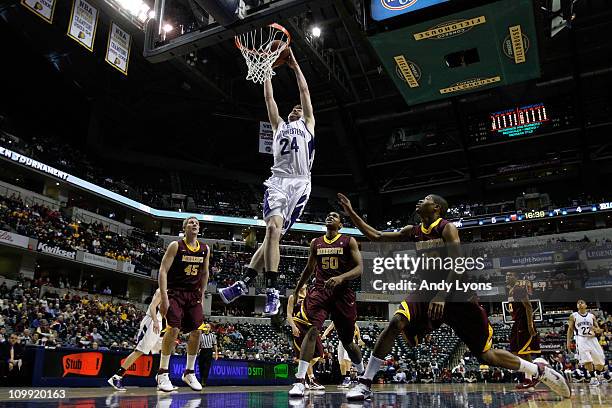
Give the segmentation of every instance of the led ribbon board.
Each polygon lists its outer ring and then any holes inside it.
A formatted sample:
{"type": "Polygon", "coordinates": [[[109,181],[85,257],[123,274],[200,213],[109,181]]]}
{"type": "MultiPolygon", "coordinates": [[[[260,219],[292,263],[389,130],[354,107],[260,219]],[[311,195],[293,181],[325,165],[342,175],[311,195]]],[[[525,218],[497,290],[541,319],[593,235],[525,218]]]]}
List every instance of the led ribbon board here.
{"type": "Polygon", "coordinates": [[[546,108],[543,103],[538,103],[513,109],[492,113],[490,117],[491,123],[491,131],[496,132],[509,137],[528,135],[534,133],[537,129],[550,120],[548,116],[546,108]]]}
{"type": "Polygon", "coordinates": [[[435,5],[447,2],[449,0],[371,0],[370,7],[370,13],[373,20],[380,21],[391,18],[435,5]]]}
{"type": "MultiPolygon", "coordinates": [[[[189,212],[184,213],[179,211],[159,210],[121,195],[92,183],[57,169],[8,149],[0,146],[0,158],[20,165],[50,176],[56,177],[64,182],[121,204],[132,209],[160,218],[182,220],[188,215],[193,215],[200,221],[223,224],[230,224],[244,226],[252,226],[265,227],[265,222],[260,219],[256,219],[206,214],[197,214],[189,212]]],[[[325,233],[326,229],[325,225],[301,223],[295,223],[290,230],[325,233]]],[[[355,228],[342,228],[341,232],[348,235],[362,236],[361,232],[355,228]]]]}
{"type": "Polygon", "coordinates": [[[530,221],[547,218],[557,218],[584,214],[595,213],[601,211],[608,211],[612,210],[612,202],[603,202],[601,203],[595,203],[563,208],[559,208],[550,210],[534,210],[522,213],[507,213],[484,218],[475,217],[467,219],[461,218],[457,220],[451,220],[457,228],[461,228],[492,225],[513,222],[519,222],[530,221]]]}

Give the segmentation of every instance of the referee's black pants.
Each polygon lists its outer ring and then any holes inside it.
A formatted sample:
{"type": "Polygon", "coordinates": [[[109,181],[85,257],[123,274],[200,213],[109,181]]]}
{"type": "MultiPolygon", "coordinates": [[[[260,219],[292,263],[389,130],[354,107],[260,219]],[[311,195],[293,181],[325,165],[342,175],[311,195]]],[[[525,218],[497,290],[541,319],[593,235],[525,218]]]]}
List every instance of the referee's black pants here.
{"type": "Polygon", "coordinates": [[[212,348],[201,348],[198,361],[202,385],[205,385],[207,381],[213,357],[213,352],[212,348]]]}

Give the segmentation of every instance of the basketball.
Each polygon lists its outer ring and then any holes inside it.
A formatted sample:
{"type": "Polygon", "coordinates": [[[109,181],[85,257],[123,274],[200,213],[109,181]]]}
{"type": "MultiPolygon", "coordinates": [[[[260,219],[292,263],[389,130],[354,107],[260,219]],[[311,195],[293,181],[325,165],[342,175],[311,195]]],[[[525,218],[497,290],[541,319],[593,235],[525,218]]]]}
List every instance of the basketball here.
{"type": "Polygon", "coordinates": [[[290,56],[290,52],[286,42],[279,40],[274,40],[270,45],[270,51],[272,52],[276,51],[280,47],[282,50],[272,66],[273,68],[281,65],[285,64],[290,56]]]}

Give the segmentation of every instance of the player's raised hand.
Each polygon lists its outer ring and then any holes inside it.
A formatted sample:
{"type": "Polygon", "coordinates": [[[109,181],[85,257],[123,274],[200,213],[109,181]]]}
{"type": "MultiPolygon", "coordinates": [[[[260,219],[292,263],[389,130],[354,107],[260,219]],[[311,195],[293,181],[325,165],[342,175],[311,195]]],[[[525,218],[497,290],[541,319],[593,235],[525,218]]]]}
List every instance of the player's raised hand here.
{"type": "Polygon", "coordinates": [[[286,64],[292,69],[296,69],[298,66],[297,62],[294,55],[291,47],[288,47],[289,56],[286,61],[286,64]]]}
{"type": "Polygon", "coordinates": [[[343,207],[344,211],[347,212],[352,211],[352,205],[350,200],[345,195],[341,193],[337,193],[337,196],[339,204],[343,207]]]}

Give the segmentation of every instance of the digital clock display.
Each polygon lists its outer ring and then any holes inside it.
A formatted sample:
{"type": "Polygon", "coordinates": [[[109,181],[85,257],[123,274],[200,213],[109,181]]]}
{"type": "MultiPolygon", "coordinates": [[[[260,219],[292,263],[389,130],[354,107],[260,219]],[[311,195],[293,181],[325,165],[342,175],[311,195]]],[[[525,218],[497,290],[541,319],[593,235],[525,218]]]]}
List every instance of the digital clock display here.
{"type": "Polygon", "coordinates": [[[535,219],[547,217],[545,211],[532,211],[524,214],[525,218],[528,219],[535,219]]]}
{"type": "Polygon", "coordinates": [[[513,109],[492,113],[490,117],[491,125],[491,131],[496,132],[509,137],[513,137],[527,135],[534,133],[543,124],[550,120],[548,116],[546,108],[542,102],[537,104],[529,105],[513,109]]]}

